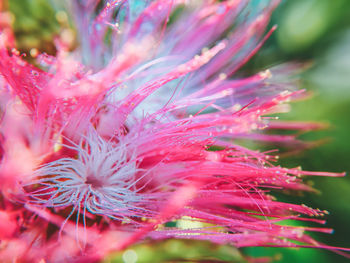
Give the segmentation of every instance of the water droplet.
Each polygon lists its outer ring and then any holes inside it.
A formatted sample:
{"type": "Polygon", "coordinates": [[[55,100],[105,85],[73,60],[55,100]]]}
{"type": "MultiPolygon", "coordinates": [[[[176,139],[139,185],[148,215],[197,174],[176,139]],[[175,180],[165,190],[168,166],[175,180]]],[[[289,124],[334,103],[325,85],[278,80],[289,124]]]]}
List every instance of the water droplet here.
{"type": "Polygon", "coordinates": [[[31,70],[31,74],[34,76],[38,76],[39,74],[37,71],[33,70],[31,70]]]}
{"type": "Polygon", "coordinates": [[[220,15],[221,14],[225,13],[226,9],[226,6],[223,4],[221,4],[218,8],[216,13],[220,15]]]}

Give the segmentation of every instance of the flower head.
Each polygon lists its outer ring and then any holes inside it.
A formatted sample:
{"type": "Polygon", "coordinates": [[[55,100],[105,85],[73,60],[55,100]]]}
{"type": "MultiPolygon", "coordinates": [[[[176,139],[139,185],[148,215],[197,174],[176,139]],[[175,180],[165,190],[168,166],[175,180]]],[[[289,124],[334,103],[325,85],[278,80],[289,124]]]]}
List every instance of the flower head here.
{"type": "Polygon", "coordinates": [[[96,134],[94,139],[91,135],[83,140],[79,145],[69,146],[64,146],[76,151],[77,156],[61,158],[46,164],[36,171],[38,175],[33,175],[37,178],[30,182],[31,185],[40,185],[45,186],[34,191],[30,195],[37,203],[42,204],[48,207],[62,207],[73,206],[74,208],[82,206],[91,213],[111,216],[122,219],[128,216],[138,216],[136,203],[143,202],[135,189],[137,169],[137,163],[133,156],[127,152],[128,149],[120,141],[117,145],[112,142],[106,142],[96,134]]]}
{"type": "Polygon", "coordinates": [[[160,0],[152,1],[121,0],[117,1],[101,1],[102,9],[97,12],[99,1],[75,1],[66,3],[75,20],[80,41],[80,47],[72,52],[64,36],[56,42],[58,50],[55,58],[41,53],[37,60],[39,68],[29,64],[14,52],[9,52],[5,38],[0,39],[1,109],[3,116],[1,127],[2,158],[0,176],[5,183],[0,188],[5,208],[0,214],[6,221],[10,221],[14,213],[20,217],[2,237],[7,243],[0,253],[4,257],[11,258],[9,252],[15,243],[32,250],[18,250],[16,257],[26,259],[40,257],[50,261],[68,260],[77,257],[87,260],[100,259],[109,252],[122,249],[147,237],[156,239],[177,238],[208,240],[218,243],[230,243],[236,246],[308,246],[329,248],[312,239],[304,231],[331,231],[323,228],[283,226],[276,224],[287,219],[323,222],[302,216],[321,216],[326,212],[301,205],[278,202],[268,193],[272,190],[314,190],[302,182],[301,175],[341,176],[341,174],[302,171],[298,168],[284,168],[275,164],[277,157],[271,153],[250,150],[236,143],[241,138],[293,145],[304,145],[293,135],[271,135],[263,133],[262,129],[284,129],[307,130],[320,127],[316,123],[279,122],[268,116],[288,110],[287,101],[303,95],[295,88],[295,83],[285,76],[294,72],[294,66],[286,65],[243,78],[236,77],[237,71],[259,48],[276,27],[263,36],[270,16],[278,1],[262,1],[261,5],[253,7],[249,1],[202,1],[160,0]],[[166,222],[179,220],[187,218],[201,223],[202,227],[190,229],[164,227],[166,222]],[[26,161],[20,170],[15,164],[17,159],[26,161]],[[61,255],[66,243],[72,246],[61,255]]]}

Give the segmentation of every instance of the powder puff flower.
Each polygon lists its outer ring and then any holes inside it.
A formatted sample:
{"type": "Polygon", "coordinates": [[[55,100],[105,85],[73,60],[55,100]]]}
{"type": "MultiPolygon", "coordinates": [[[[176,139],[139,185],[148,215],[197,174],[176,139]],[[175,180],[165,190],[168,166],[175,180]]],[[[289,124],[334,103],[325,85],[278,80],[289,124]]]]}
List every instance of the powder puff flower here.
{"type": "Polygon", "coordinates": [[[325,228],[283,226],[279,223],[288,220],[324,222],[307,216],[322,216],[326,211],[277,201],[269,194],[271,190],[314,190],[302,182],[303,175],[338,176],[343,174],[303,171],[298,168],[284,168],[275,164],[277,158],[273,153],[253,151],[239,145],[237,141],[242,138],[291,145],[306,146],[293,135],[274,135],[262,133],[264,129],[312,130],[321,126],[314,123],[282,122],[267,116],[288,110],[287,101],[303,96],[287,76],[294,70],[292,65],[282,66],[247,77],[237,78],[237,70],[253,56],[276,27],[265,33],[270,16],[278,1],[263,1],[257,6],[250,1],[213,1],[158,0],[154,1],[119,0],[115,1],[71,1],[66,3],[76,24],[80,47],[71,52],[65,36],[57,40],[57,57],[40,54],[37,59],[37,66],[29,65],[1,36],[0,40],[1,108],[1,209],[0,239],[4,242],[0,250],[0,257],[10,260],[17,259],[26,260],[43,259],[49,262],[69,260],[96,261],[113,251],[120,250],[147,237],[155,239],[175,238],[205,240],[217,243],[229,243],[238,247],[251,246],[296,246],[332,248],[314,241],[305,231],[331,232],[325,228]],[[166,222],[179,221],[185,218],[198,222],[202,227],[195,228],[167,227],[166,222]]]}

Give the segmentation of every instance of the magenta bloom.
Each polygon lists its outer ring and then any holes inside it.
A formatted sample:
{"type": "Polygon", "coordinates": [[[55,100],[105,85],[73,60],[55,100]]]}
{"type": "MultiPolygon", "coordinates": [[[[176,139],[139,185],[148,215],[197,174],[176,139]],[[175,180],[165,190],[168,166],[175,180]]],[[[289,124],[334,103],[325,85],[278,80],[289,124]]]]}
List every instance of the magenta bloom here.
{"type": "Polygon", "coordinates": [[[303,171],[298,168],[284,168],[276,165],[277,156],[272,152],[260,152],[247,149],[236,143],[239,138],[258,140],[287,145],[304,145],[292,135],[270,135],[263,133],[264,129],[312,130],[320,126],[314,123],[282,122],[270,117],[275,113],[288,110],[287,101],[303,96],[288,77],[295,70],[294,66],[286,65],[240,79],[236,71],[252,57],[275,28],[264,34],[270,15],[279,1],[271,1],[254,7],[249,1],[213,1],[158,0],[154,1],[106,1],[101,11],[97,12],[98,1],[72,1],[67,5],[76,24],[80,46],[71,52],[64,38],[57,40],[57,56],[53,57],[43,54],[37,57],[37,66],[29,65],[9,45],[4,34],[0,35],[1,149],[1,163],[0,258],[26,260],[43,259],[49,262],[72,260],[91,261],[102,259],[108,253],[122,249],[147,237],[155,239],[175,238],[205,240],[237,246],[298,246],[332,248],[319,243],[307,235],[305,231],[332,232],[325,228],[280,226],[284,220],[324,222],[308,216],[321,216],[326,212],[300,205],[278,202],[270,195],[270,191],[292,190],[313,191],[301,181],[303,175],[338,176],[343,174],[303,171]],[[203,223],[199,228],[166,227],[165,223],[185,219],[203,223]]]}

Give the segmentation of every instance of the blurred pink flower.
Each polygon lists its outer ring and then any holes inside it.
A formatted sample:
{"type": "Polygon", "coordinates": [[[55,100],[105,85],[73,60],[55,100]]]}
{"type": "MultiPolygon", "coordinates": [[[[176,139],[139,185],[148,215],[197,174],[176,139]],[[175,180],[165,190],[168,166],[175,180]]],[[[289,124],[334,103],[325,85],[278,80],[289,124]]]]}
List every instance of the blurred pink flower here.
{"type": "Polygon", "coordinates": [[[280,226],[282,220],[323,221],[302,216],[321,216],[326,212],[300,205],[278,202],[269,194],[270,190],[314,190],[302,182],[302,175],[339,176],[344,174],[302,171],[298,168],[287,169],[274,164],[277,158],[272,152],[258,152],[239,146],[236,141],[241,138],[293,145],[304,145],[293,135],[270,135],[262,133],[262,129],[312,130],[321,126],[314,123],[283,122],[267,116],[288,110],[287,101],[303,96],[288,76],[296,69],[290,64],[244,78],[237,78],[237,70],[252,57],[275,28],[264,35],[270,16],[279,1],[272,1],[253,7],[251,1],[192,1],[179,0],[131,1],[108,1],[95,17],[98,1],[74,1],[66,3],[77,25],[80,47],[71,52],[65,37],[57,40],[57,57],[40,54],[37,59],[38,67],[28,64],[5,40],[3,35],[0,40],[1,106],[1,183],[0,237],[2,241],[0,256],[6,260],[42,260],[57,262],[66,260],[89,261],[99,260],[112,251],[120,250],[147,237],[156,239],[173,238],[208,240],[218,243],[230,243],[238,247],[249,246],[304,246],[330,248],[315,241],[303,231],[332,232],[325,228],[280,226]],[[185,218],[202,223],[203,227],[195,228],[166,227],[165,222],[180,220],[185,218]]]}

